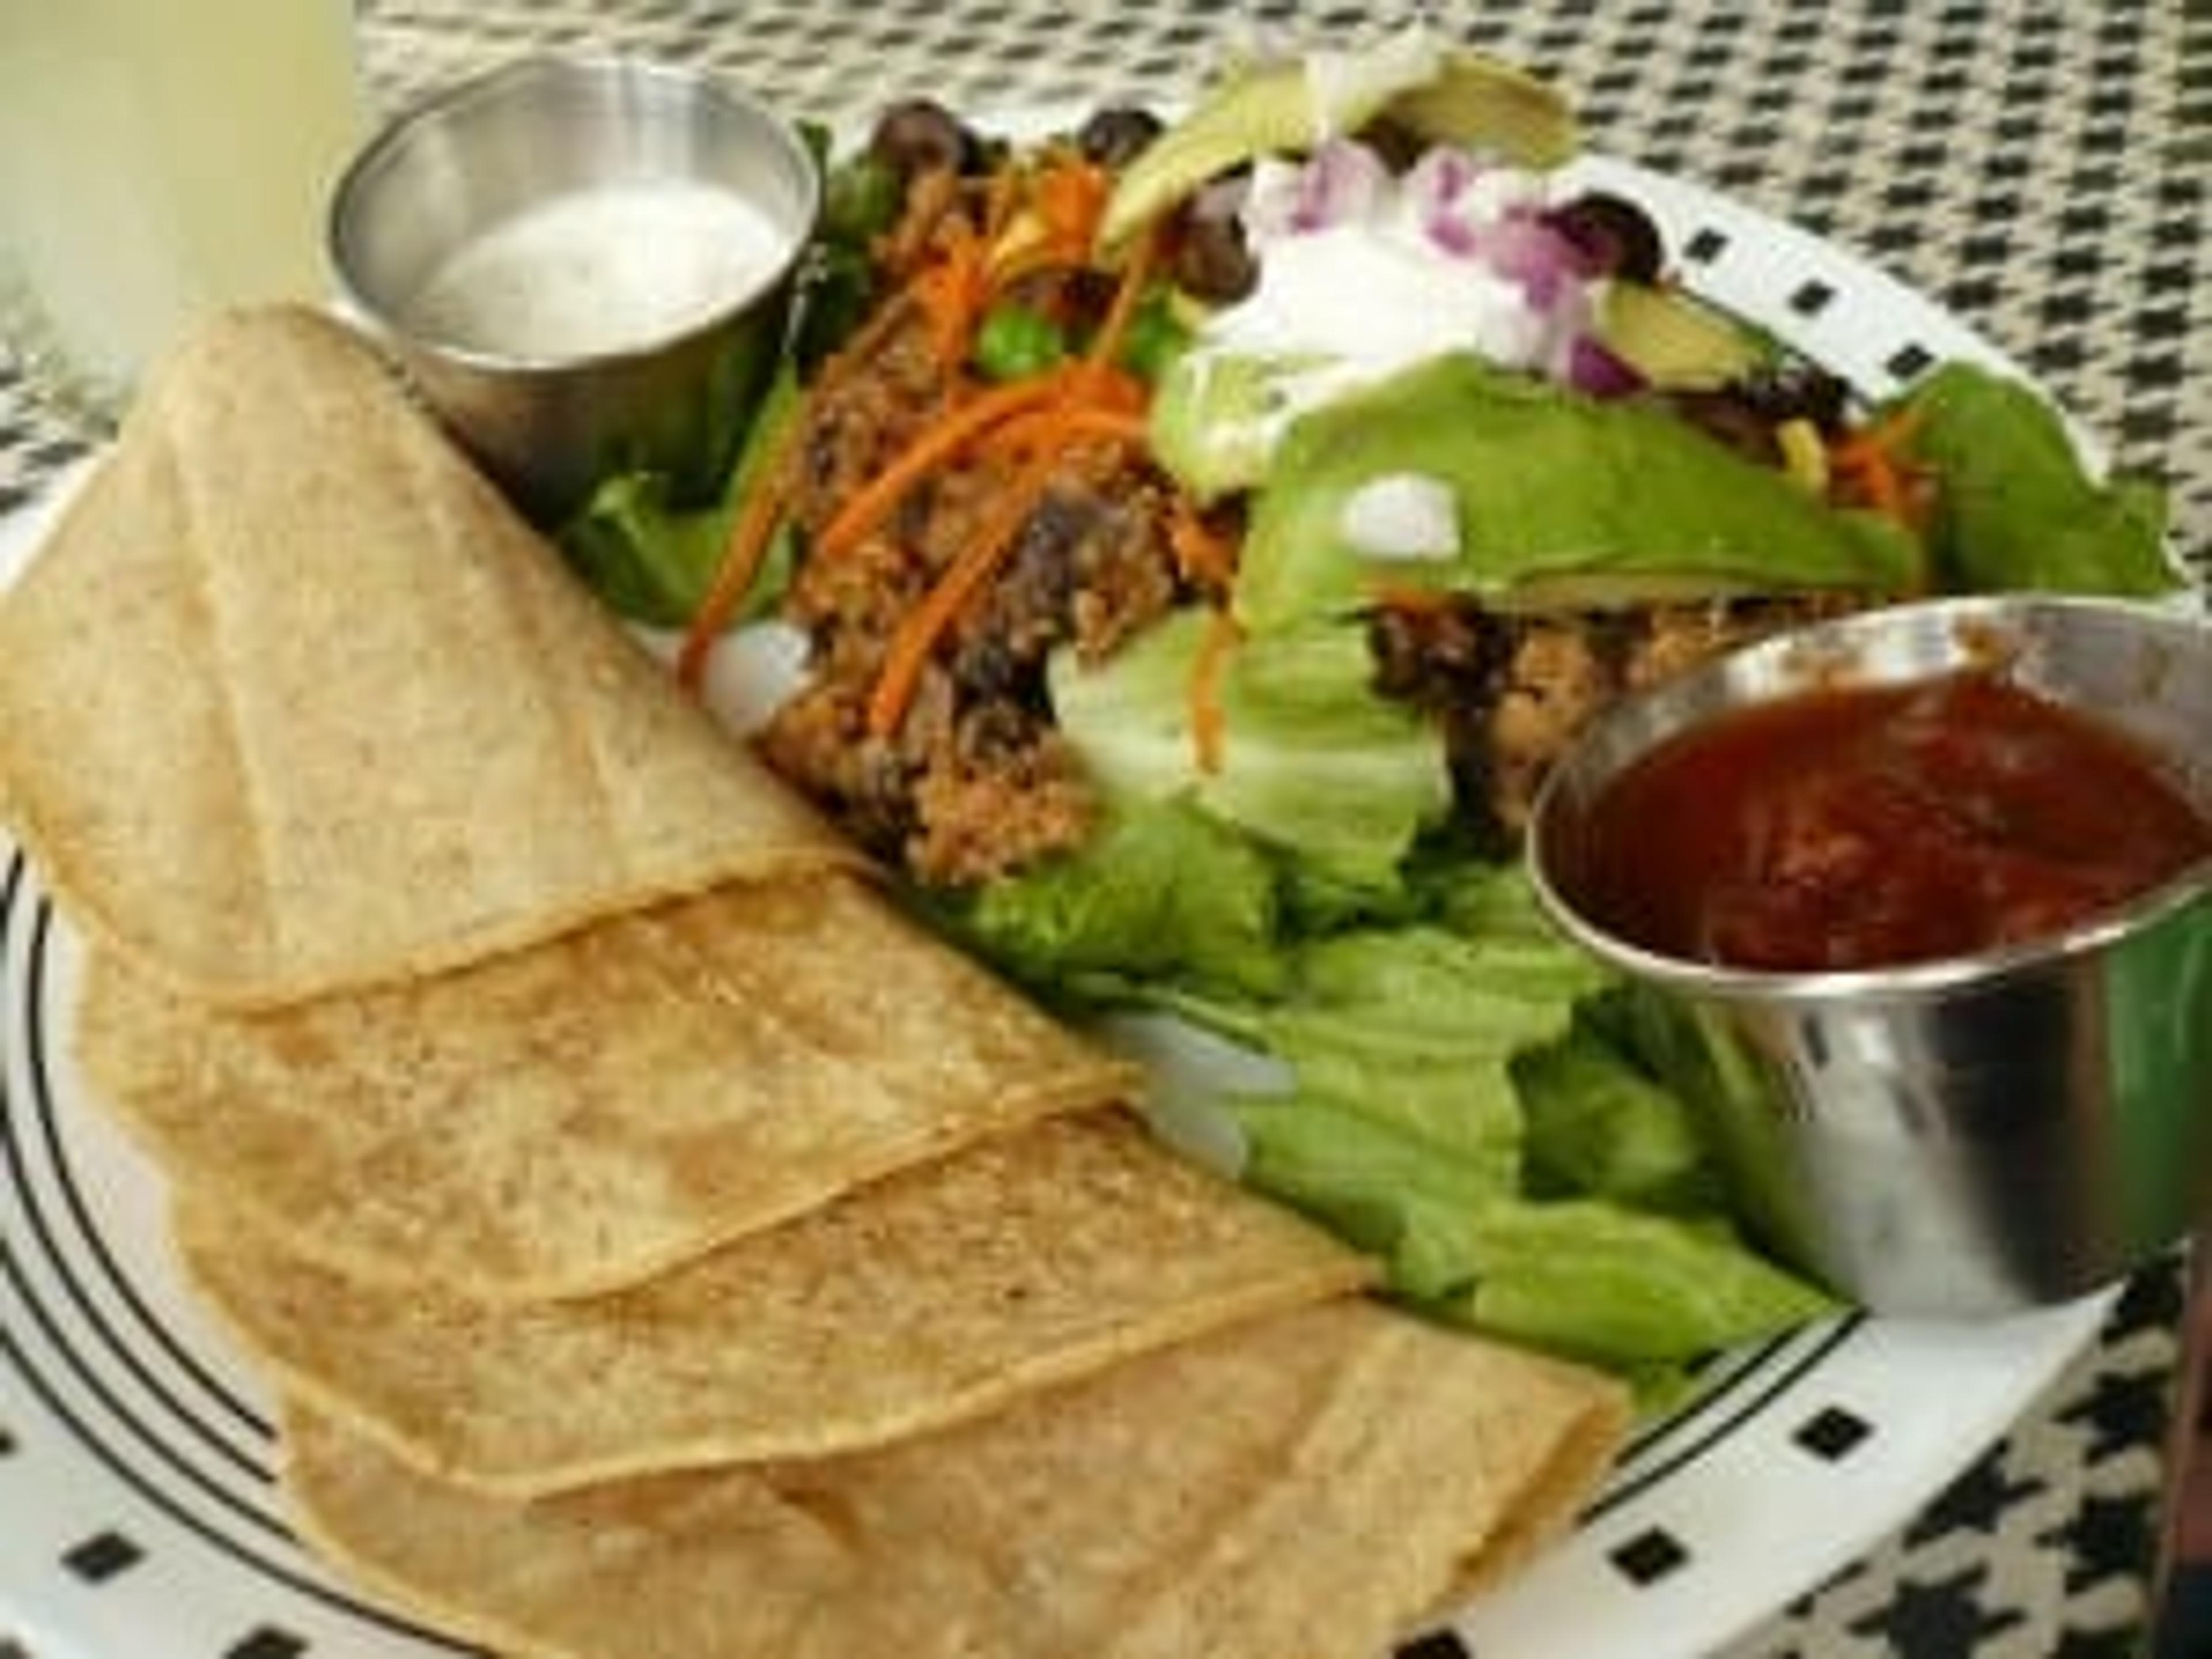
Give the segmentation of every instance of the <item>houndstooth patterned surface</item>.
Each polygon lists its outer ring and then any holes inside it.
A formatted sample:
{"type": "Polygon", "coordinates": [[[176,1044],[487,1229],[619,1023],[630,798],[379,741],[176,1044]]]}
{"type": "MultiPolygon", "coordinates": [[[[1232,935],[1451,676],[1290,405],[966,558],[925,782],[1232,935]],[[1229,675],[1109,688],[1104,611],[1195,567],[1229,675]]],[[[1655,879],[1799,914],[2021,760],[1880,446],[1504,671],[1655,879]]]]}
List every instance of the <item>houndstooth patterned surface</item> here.
{"type": "MultiPolygon", "coordinates": [[[[2184,550],[2201,571],[2212,558],[2212,257],[2204,239],[2212,179],[2212,9],[2171,0],[2058,5],[2045,0],[1766,0],[1748,6],[1727,0],[1440,0],[1422,9],[1438,26],[1553,75],[1578,100],[1596,146],[1714,185],[1874,258],[2025,361],[2122,464],[2170,482],[2184,550]]],[[[362,9],[373,89],[387,104],[509,53],[614,49],[714,66],[797,110],[830,118],[866,111],[892,92],[924,88],[963,108],[1158,94],[1188,84],[1230,46],[1273,33],[1308,39],[1371,27],[1391,5],[1299,5],[1286,0],[559,0],[497,5],[466,0],[374,0],[362,9]]],[[[20,498],[91,434],[0,365],[0,508],[20,498]]]]}
{"type": "MultiPolygon", "coordinates": [[[[1438,0],[1422,9],[1439,27],[1554,76],[1577,101],[1595,146],[1708,184],[1875,259],[2024,361],[2123,465],[2168,481],[2185,556],[2212,576],[2212,11],[2190,0],[2072,4],[2002,0],[1438,0]]],[[[1268,33],[1316,39],[1373,28],[1387,6],[1301,6],[1278,0],[728,0],[717,5],[670,0],[377,0],[361,9],[373,94],[386,106],[514,53],[611,50],[714,66],[802,114],[855,118],[895,94],[923,89],[963,109],[1166,95],[1194,82],[1225,50],[1268,33]]],[[[2126,1653],[2139,1638],[2176,1358],[2179,1276],[2161,1267],[2130,1288],[2101,1342],[2055,1382],[2010,1437],[1892,1540],[1731,1650],[1731,1659],[1896,1654],[1921,1656],[2126,1653]]],[[[56,404],[27,367],[0,356],[0,513],[20,504],[100,434],[56,404]]]]}

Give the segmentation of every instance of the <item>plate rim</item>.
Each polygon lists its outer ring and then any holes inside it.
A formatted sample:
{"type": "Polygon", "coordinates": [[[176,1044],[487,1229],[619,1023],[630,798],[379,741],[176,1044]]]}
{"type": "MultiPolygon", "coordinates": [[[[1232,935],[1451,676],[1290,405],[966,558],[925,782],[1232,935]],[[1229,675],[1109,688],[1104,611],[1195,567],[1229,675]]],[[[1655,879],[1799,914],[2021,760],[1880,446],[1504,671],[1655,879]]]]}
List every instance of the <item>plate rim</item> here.
{"type": "MultiPolygon", "coordinates": [[[[2105,453],[2028,371],[1965,321],[1851,249],[1699,183],[1595,152],[1572,162],[1568,173],[1633,191],[1663,218],[1678,214],[1711,222],[1726,240],[1708,259],[1681,259],[1679,224],[1666,226],[1679,263],[1695,266],[1692,289],[1762,325],[1823,364],[1834,365],[1791,327],[1870,302],[1913,318],[1914,344],[1929,356],[1879,388],[1846,374],[1858,392],[1893,392],[1943,358],[1967,357],[2017,378],[2059,410],[2088,463],[2101,469],[2105,453]],[[1773,267],[1793,261],[1808,266],[1806,281],[1828,283],[1832,292],[1806,316],[1790,310],[1802,287],[1778,293],[1771,284],[1773,267]]],[[[1585,1573],[1636,1542],[1686,1490],[1679,1480],[1700,1454],[1679,1443],[1735,1389],[1752,1386],[1759,1397],[1704,1438],[1702,1448],[1741,1446],[1746,1427],[1838,1356],[1881,1358],[1912,1323],[1850,1314],[1767,1344],[1769,1357],[1740,1365],[1729,1384],[1693,1398],[1680,1412],[1639,1429],[1574,1534],[1601,1556],[1590,1562],[1567,1540],[1510,1584],[1446,1616],[1445,1626],[1466,1641],[1522,1652],[1521,1637],[1548,1627],[1556,1642],[1558,1613],[1590,1587],[1585,1573]]],[[[1719,1645],[1784,1607],[1893,1531],[2014,1427],[2030,1400],[2094,1343],[2113,1291],[2024,1317],[2047,1325],[2028,1362],[1995,1394],[1977,1429],[1912,1474],[1911,1492],[1829,1527],[1811,1544],[1800,1538],[1782,1579],[1694,1632],[1697,1646],[1719,1645]]],[[[102,453],[104,445],[50,477],[30,501],[0,516],[0,588],[21,574],[102,453]]],[[[12,1136],[19,1059],[12,1051],[22,948],[0,939],[0,1139],[12,1136]]],[[[50,903],[21,848],[0,835],[0,884],[36,908],[50,903]]],[[[8,1401],[20,1365],[6,1318],[0,1317],[0,1401],[8,1401]]],[[[7,1224],[28,1201],[12,1158],[0,1175],[7,1224]]],[[[10,1577],[0,1574],[0,1615],[12,1616],[19,1601],[35,1615],[38,1596],[17,1597],[10,1577]]],[[[1651,1653],[1666,1631],[1645,1622],[1620,1652],[1651,1653]]],[[[995,119],[1009,131],[1058,118],[1045,112],[1006,112],[995,119]]],[[[23,1626],[28,1638],[61,1644],[67,1631],[33,1616],[23,1626]]],[[[0,1225],[0,1266],[18,1273],[6,1225],[0,1225]]],[[[1709,1580],[1698,1580],[1697,1601],[1717,1612],[1709,1580]]],[[[15,1305],[4,1275],[0,1275],[0,1313],[15,1305]]]]}

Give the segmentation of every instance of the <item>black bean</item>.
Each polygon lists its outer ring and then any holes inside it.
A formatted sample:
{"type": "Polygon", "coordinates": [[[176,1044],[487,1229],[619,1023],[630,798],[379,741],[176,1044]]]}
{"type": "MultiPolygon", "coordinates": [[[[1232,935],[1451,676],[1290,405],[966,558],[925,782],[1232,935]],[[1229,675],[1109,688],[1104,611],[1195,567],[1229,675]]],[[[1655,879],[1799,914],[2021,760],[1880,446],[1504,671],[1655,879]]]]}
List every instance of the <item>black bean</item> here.
{"type": "Polygon", "coordinates": [[[1077,134],[1077,144],[1084,157],[1096,164],[1116,169],[1126,167],[1147,148],[1164,129],[1161,120],[1146,109],[1133,106],[1111,106],[1098,110],[1085,121],[1077,134]]]}
{"type": "Polygon", "coordinates": [[[1177,285],[1198,299],[1218,302],[1233,301],[1249,294],[1257,283],[1258,268],[1236,217],[1190,214],[1184,218],[1181,234],[1176,239],[1170,270],[1177,285]]]}
{"type": "Polygon", "coordinates": [[[1648,283],[1658,281],[1666,263],[1663,243],[1656,226],[1640,206],[1626,198],[1604,192],[1586,192],[1551,210],[1547,218],[1553,228],[1572,242],[1596,272],[1648,283]]]}
{"type": "Polygon", "coordinates": [[[914,98],[893,104],[880,115],[871,140],[870,155],[906,179],[930,170],[973,171],[980,152],[975,137],[945,107],[927,98],[914,98]]]}

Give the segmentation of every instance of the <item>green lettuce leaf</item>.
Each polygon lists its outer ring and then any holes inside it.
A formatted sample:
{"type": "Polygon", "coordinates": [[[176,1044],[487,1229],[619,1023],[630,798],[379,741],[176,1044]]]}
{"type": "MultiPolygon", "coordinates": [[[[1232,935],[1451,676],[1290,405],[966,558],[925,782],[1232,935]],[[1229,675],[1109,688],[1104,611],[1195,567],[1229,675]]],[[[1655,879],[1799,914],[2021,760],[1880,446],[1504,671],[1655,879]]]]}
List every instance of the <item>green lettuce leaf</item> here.
{"type": "Polygon", "coordinates": [[[1425,1304],[1466,1293],[1475,1274],[1475,1223],[1486,1207],[1510,1192],[1511,1172],[1480,1158],[1441,1157],[1431,1141],[1328,1101],[1297,1095],[1241,1097],[1225,1103],[1244,1140],[1246,1184],[1301,1212],[1382,1263],[1389,1289],[1425,1304]]]}
{"type": "Polygon", "coordinates": [[[1484,1210],[1469,1230],[1477,1272],[1472,1287],[1438,1311],[1488,1332],[1603,1363],[1681,1361],[1789,1329],[1838,1310],[1832,1297],[1751,1251],[1723,1221],[1653,1214],[1597,1200],[1499,1203],[1484,1210]]]}
{"type": "Polygon", "coordinates": [[[1778,472],[1743,459],[1676,417],[1628,402],[1601,403],[1486,366],[1469,354],[1449,354],[1301,416],[1289,427],[1256,500],[1234,599],[1238,621],[1257,636],[1351,614],[1370,604],[1377,586],[1468,593],[1496,604],[1593,603],[1823,587],[1898,592],[1919,585],[1919,544],[1890,520],[1829,508],[1778,472]],[[1408,476],[1444,484],[1455,505],[1457,550],[1438,558],[1366,556],[1346,535],[1346,507],[1368,485],[1408,476]]]}
{"type": "Polygon", "coordinates": [[[1580,1193],[1657,1212],[1719,1211],[1725,1201],[1719,1181],[1686,1104],[1596,1032],[1587,1019],[1578,1018],[1565,1037],[1515,1054],[1510,1072],[1525,1112],[1528,1185],[1538,1194],[1580,1193]]]}
{"type": "MultiPolygon", "coordinates": [[[[582,507],[556,532],[555,540],[568,562],[591,588],[623,616],[651,627],[683,627],[696,611],[719,570],[738,512],[776,434],[796,414],[799,388],[788,362],[779,370],[758,410],[722,494],[705,507],[679,506],[671,479],[657,471],[624,471],[603,478],[582,507]]],[[[787,529],[780,533],[746,602],[732,619],[733,624],[763,614],[780,595],[789,576],[793,539],[787,529]]]]}
{"type": "Polygon", "coordinates": [[[1938,480],[1935,553],[1942,585],[1976,590],[2038,589],[2147,597],[2174,591],[2183,581],[2165,553],[2166,502],[2163,490],[2147,480],[2123,476],[2101,485],[2087,475],[2057,415],[2028,387],[1968,363],[1951,362],[1936,368],[1904,401],[1911,422],[1909,444],[1916,459],[1933,467],[1938,480]]]}
{"type": "Polygon", "coordinates": [[[1182,796],[1327,876],[1355,887],[1390,889],[1419,831],[1449,811],[1450,787],[1441,732],[1410,708],[1382,698],[1372,690],[1372,661],[1363,628],[1352,623],[1323,624],[1243,642],[1232,649],[1217,682],[1224,737],[1218,769],[1202,769],[1190,722],[1194,667],[1211,623],[1200,611],[1175,611],[1102,665],[1084,666],[1068,652],[1055,653],[1048,679],[1059,727],[1112,800],[1147,804],[1182,796]]]}
{"type": "Polygon", "coordinates": [[[1056,1000],[1101,1004],[1149,1000],[1153,981],[1188,982],[1255,997],[1272,996],[1286,984],[1291,968],[1278,936],[1277,874],[1270,860],[1243,836],[1182,799],[1171,799],[1116,813],[1075,853],[970,890],[923,896],[941,922],[1006,973],[1056,1000]]]}

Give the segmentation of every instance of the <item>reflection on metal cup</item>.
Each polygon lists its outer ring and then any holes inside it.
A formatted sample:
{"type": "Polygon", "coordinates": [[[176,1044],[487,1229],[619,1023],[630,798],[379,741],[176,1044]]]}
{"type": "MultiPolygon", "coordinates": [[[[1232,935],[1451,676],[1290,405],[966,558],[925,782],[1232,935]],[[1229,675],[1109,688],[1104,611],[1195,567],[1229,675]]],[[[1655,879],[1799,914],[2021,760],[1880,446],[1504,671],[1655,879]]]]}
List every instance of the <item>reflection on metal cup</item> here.
{"type": "Polygon", "coordinates": [[[2201,864],[2110,914],[2033,944],[1889,969],[1793,973],[1736,969],[1656,955],[1599,927],[1577,904],[1574,849],[1578,826],[1607,783],[1663,739],[1720,712],[1832,684],[1899,684],[2001,659],[2016,684],[2118,726],[2157,756],[2199,809],[2212,813],[2212,628],[2179,613],[2112,601],[2008,596],[1933,602],[1869,613],[1765,642],[1662,688],[1603,720],[1547,782],[1530,830],[1530,870],[1549,911],[1580,944],[1650,988],[1692,1066],[1694,1104],[1706,1117],[1743,1211],[1778,1253],[1877,1312],[1945,1315],[1995,1313],[2070,1298],[2108,1281],[2184,1237],[2212,1201],[2212,868],[2201,864]]]}
{"type": "Polygon", "coordinates": [[[678,501],[702,501],[719,484],[781,347],[797,264],[818,210],[818,170],[797,132],[764,106],[697,75],[631,62],[526,60],[436,95],[390,125],[353,162],[331,204],[331,254],[350,307],[391,348],[447,426],[532,518],[550,524],[576,508],[599,478],[633,468],[662,474],[678,501]]]}

